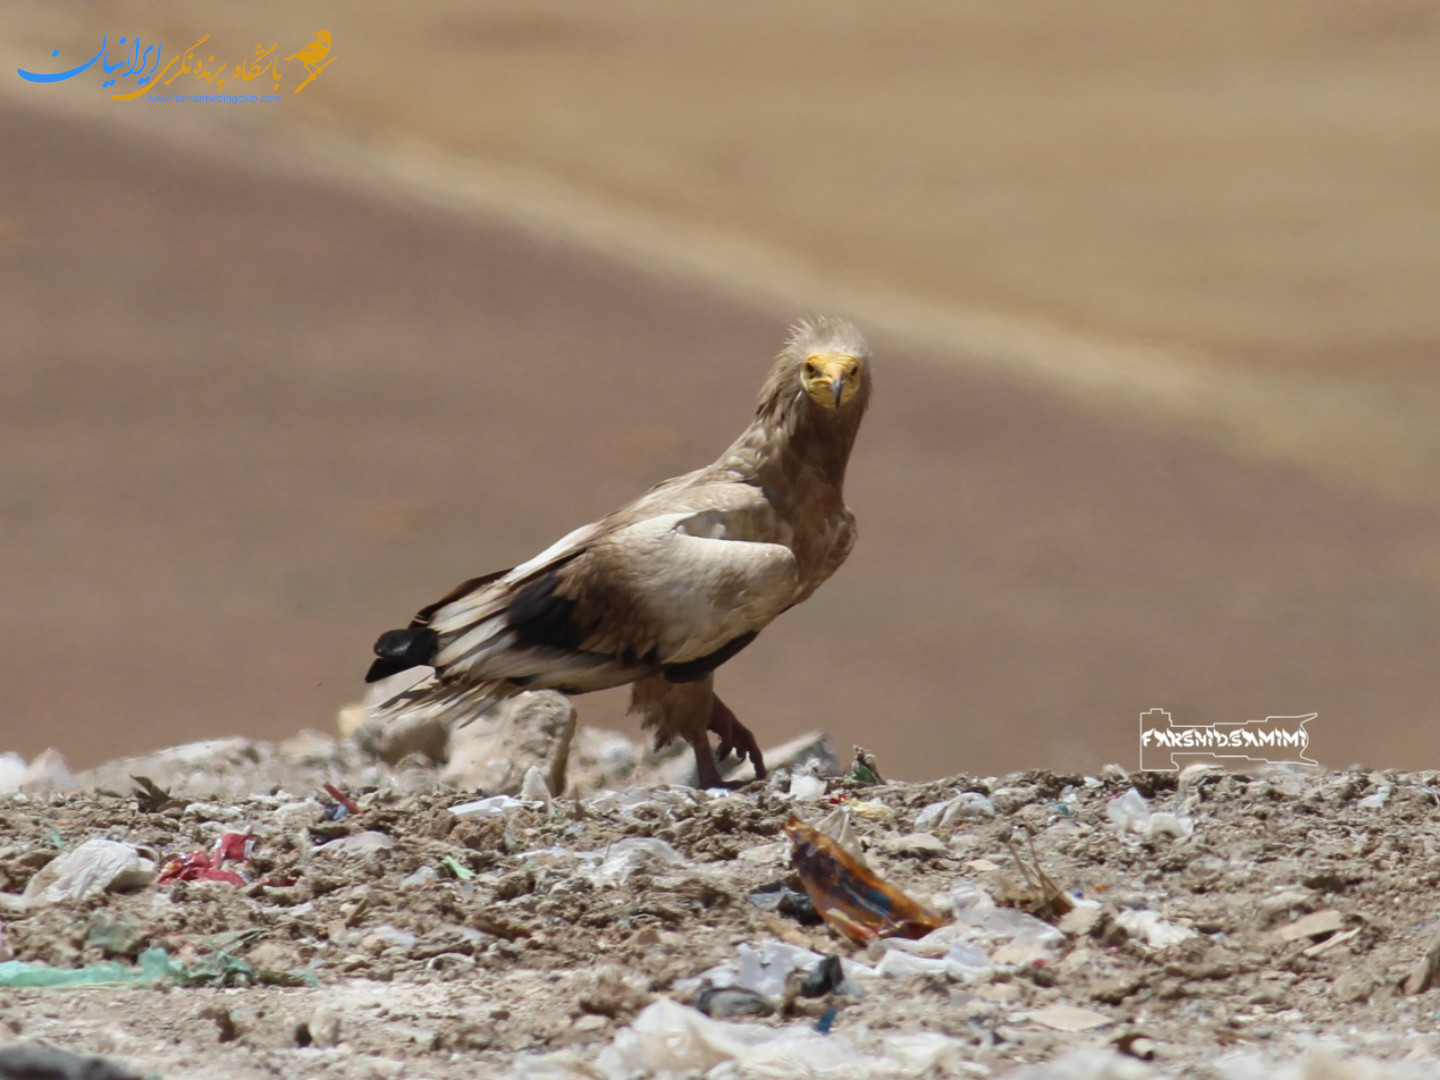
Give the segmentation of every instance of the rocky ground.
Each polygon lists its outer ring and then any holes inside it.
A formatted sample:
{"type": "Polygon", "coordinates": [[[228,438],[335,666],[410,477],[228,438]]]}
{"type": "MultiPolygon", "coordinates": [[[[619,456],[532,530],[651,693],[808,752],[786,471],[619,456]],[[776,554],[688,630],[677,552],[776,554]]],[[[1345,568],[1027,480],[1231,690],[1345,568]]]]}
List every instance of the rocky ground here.
{"type": "Polygon", "coordinates": [[[656,782],[678,763],[648,762],[623,739],[581,731],[572,750],[568,795],[550,800],[537,772],[479,791],[426,754],[347,738],[305,734],[279,744],[232,740],[195,744],[71,777],[56,760],[32,762],[22,790],[0,800],[0,1077],[627,1077],[666,1072],[715,1076],[1307,1077],[1432,1077],[1440,1045],[1430,984],[1437,932],[1439,773],[1261,771],[1062,775],[1041,771],[917,784],[873,782],[849,765],[801,747],[769,780],[723,792],[656,782]],[[791,861],[790,817],[835,829],[843,817],[876,875],[948,920],[925,937],[854,945],[817,917],[791,861]],[[105,1058],[59,1072],[35,1071],[45,1048],[105,1058]]]}

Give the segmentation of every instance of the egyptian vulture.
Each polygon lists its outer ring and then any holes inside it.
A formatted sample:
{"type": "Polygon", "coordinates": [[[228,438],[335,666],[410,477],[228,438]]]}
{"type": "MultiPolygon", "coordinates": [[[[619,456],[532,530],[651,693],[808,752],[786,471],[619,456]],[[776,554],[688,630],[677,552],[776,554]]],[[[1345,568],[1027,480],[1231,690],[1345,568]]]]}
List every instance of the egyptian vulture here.
{"type": "Polygon", "coordinates": [[[420,681],[377,705],[381,718],[423,710],[467,720],[495,701],[524,690],[551,689],[573,695],[632,683],[631,707],[661,747],[680,735],[693,747],[701,787],[722,783],[707,732],[718,734],[720,759],[737,750],[764,777],[763,757],[754,737],[714,693],[714,671],[752,642],[775,617],[809,597],[846,560],[856,540],[855,520],[841,495],[845,470],[871,391],[869,351],[859,332],[847,321],[821,317],[795,325],[762,389],[754,419],[717,462],[664,482],[600,521],[582,526],[522,564],[466,581],[417,613],[408,627],[381,634],[365,681],[372,683],[415,667],[420,681]]]}

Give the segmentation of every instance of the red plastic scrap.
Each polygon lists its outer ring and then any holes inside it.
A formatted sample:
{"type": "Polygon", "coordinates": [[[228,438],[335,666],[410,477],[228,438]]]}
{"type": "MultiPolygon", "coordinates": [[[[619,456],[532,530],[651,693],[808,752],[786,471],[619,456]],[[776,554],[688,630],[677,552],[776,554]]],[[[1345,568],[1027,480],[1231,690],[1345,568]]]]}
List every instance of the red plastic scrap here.
{"type": "Polygon", "coordinates": [[[258,839],[249,834],[232,833],[223,834],[217,843],[215,851],[215,857],[218,862],[231,861],[243,862],[248,860],[258,839]]]}
{"type": "Polygon", "coordinates": [[[176,881],[222,881],[238,886],[248,885],[253,879],[243,867],[238,871],[224,868],[225,862],[246,863],[258,838],[245,834],[230,832],[221,836],[213,852],[197,851],[169,860],[158,875],[157,883],[164,884],[176,881]]]}
{"type": "Polygon", "coordinates": [[[324,783],[322,789],[333,798],[351,815],[360,815],[362,811],[358,804],[334,785],[330,783],[324,783]]]}
{"type": "Polygon", "coordinates": [[[818,914],[826,923],[853,942],[862,945],[881,937],[921,938],[949,922],[943,915],[903,894],[846,851],[830,837],[791,816],[785,828],[792,845],[792,862],[818,914]]]}

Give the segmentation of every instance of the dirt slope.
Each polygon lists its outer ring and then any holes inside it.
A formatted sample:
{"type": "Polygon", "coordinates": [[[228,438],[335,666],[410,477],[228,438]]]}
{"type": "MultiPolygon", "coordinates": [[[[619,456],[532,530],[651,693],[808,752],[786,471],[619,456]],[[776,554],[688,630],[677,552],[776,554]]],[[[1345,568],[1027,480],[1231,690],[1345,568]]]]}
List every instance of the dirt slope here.
{"type": "MultiPolygon", "coordinates": [[[[791,311],[763,311],[524,233],[500,221],[456,217],[383,191],[371,196],[288,173],[285,144],[254,136],[243,157],[208,158],[112,125],[3,107],[0,123],[12,166],[0,172],[6,376],[0,403],[0,631],[7,675],[2,744],[30,754],[53,742],[80,763],[177,739],[237,731],[264,736],[322,724],[357,693],[371,637],[456,580],[512,563],[661,478],[710,459],[740,428],[791,311]]],[[[1085,407],[1032,386],[944,370],[877,338],[878,399],[859,443],[848,495],[862,523],[859,550],[841,575],[726,669],[727,701],[772,739],[823,726],[841,742],[878,740],[898,776],[1018,767],[1041,745],[1057,766],[1133,760],[1136,713],[1155,704],[1206,721],[1318,710],[1313,749],[1327,762],[1423,763],[1436,752],[1437,519],[1280,466],[1243,459],[1171,430],[1161,419],[1085,407]]],[[[623,697],[585,701],[583,714],[616,723],[623,697]]]]}

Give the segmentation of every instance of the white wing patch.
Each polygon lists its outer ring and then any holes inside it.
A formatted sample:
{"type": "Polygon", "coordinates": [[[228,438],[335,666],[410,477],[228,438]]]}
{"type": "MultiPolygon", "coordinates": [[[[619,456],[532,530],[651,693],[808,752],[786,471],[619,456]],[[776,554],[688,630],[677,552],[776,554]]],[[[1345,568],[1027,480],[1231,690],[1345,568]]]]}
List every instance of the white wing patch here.
{"type": "Polygon", "coordinates": [[[596,524],[587,524],[572,531],[534,557],[514,567],[502,580],[508,584],[517,582],[565,556],[575,549],[582,547],[596,529],[596,524]]]}
{"type": "Polygon", "coordinates": [[[791,550],[779,544],[718,538],[730,533],[723,510],[665,515],[622,529],[604,542],[624,547],[636,578],[628,583],[648,621],[660,628],[659,654],[664,663],[676,663],[704,656],[744,633],[761,629],[792,603],[799,587],[797,566],[791,550]]]}

